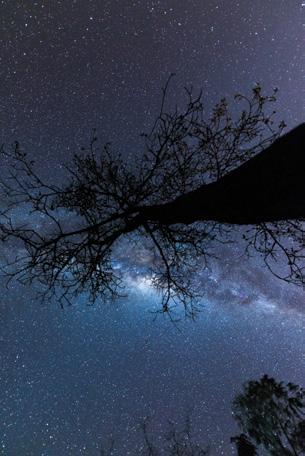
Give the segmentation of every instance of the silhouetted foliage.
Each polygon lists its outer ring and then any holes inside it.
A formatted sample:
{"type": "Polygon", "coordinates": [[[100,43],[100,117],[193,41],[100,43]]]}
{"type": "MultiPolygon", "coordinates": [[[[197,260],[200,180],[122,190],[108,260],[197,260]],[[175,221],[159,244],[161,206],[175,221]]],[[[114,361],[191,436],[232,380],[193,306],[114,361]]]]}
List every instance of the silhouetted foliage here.
{"type": "Polygon", "coordinates": [[[265,375],[258,381],[250,381],[245,385],[242,393],[236,397],[233,403],[233,410],[234,416],[238,424],[244,433],[257,445],[264,448],[268,455],[277,456],[290,456],[305,455],[305,390],[298,386],[292,383],[277,382],[272,378],[265,375]]]}
{"type": "MultiPolygon", "coordinates": [[[[23,283],[37,281],[44,287],[44,299],[56,294],[62,303],[83,292],[88,292],[93,302],[98,296],[106,298],[119,296],[122,285],[122,276],[114,264],[115,252],[121,240],[126,238],[138,249],[144,246],[154,255],[149,271],[151,283],[160,292],[162,299],[162,312],[167,312],[178,303],[183,303],[186,316],[193,317],[196,312],[196,298],[200,296],[192,278],[199,265],[201,270],[215,254],[215,245],[228,241],[233,225],[253,225],[245,233],[246,246],[259,252],[270,269],[279,255],[284,256],[288,269],[281,278],[303,285],[303,227],[300,221],[290,221],[289,213],[280,212],[285,203],[276,205],[274,199],[279,197],[279,188],[266,184],[266,176],[258,183],[265,159],[274,165],[276,175],[278,162],[267,147],[273,142],[275,149],[284,147],[285,137],[275,142],[284,127],[283,123],[274,128],[272,119],[274,112],[268,113],[268,104],[275,101],[275,94],[266,97],[259,86],[254,87],[250,98],[238,94],[235,99],[245,105],[240,114],[235,118],[230,115],[227,101],[223,99],[218,103],[210,116],[205,114],[201,94],[194,96],[191,90],[186,90],[187,102],[184,110],[177,109],[171,113],[165,111],[167,86],[164,90],[160,112],[151,131],[143,136],[143,155],[129,164],[107,144],[99,151],[95,132],[88,148],[75,155],[73,161],[67,168],[67,179],[60,185],[45,181],[35,172],[35,165],[16,143],[11,153],[3,151],[4,162],[9,162],[8,179],[2,180],[1,186],[3,195],[8,204],[2,214],[1,239],[11,245],[9,266],[4,270],[9,279],[14,277],[23,283]],[[16,222],[16,211],[29,211],[28,223],[16,222]]],[[[275,268],[274,273],[280,275],[275,268]]]]}

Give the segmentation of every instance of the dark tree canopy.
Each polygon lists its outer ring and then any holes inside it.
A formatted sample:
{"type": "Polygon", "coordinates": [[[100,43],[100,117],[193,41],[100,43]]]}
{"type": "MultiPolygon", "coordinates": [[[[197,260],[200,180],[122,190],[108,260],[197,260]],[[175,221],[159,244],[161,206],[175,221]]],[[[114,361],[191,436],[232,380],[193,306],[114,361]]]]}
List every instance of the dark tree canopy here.
{"type": "Polygon", "coordinates": [[[237,396],[233,403],[233,409],[234,417],[247,439],[247,435],[259,447],[263,447],[269,456],[298,456],[305,455],[305,390],[297,385],[290,383],[277,382],[272,378],[265,375],[258,381],[251,381],[246,384],[242,393],[237,396]]]}
{"type": "Polygon", "coordinates": [[[73,162],[67,166],[67,179],[60,185],[44,180],[37,174],[35,165],[16,142],[11,153],[3,148],[3,162],[8,165],[8,178],[1,181],[3,199],[7,204],[2,213],[0,229],[2,241],[13,247],[5,273],[9,278],[14,277],[23,282],[37,281],[44,286],[44,298],[56,294],[62,302],[87,291],[93,301],[99,296],[108,298],[119,295],[123,279],[113,263],[117,247],[126,239],[137,248],[143,245],[153,253],[153,260],[149,271],[152,283],[162,295],[162,312],[167,312],[178,302],[184,305],[186,315],[193,316],[196,309],[194,302],[198,294],[192,277],[198,266],[203,267],[213,255],[215,246],[228,241],[234,226],[242,227],[247,249],[253,249],[261,254],[267,267],[282,279],[304,285],[304,233],[302,221],[305,215],[304,201],[305,189],[303,176],[305,167],[305,128],[303,124],[286,135],[279,137],[285,125],[281,123],[275,127],[273,120],[274,111],[269,111],[269,104],[275,101],[275,94],[266,97],[257,85],[249,98],[238,94],[235,100],[242,105],[240,115],[230,116],[227,100],[221,99],[210,116],[205,113],[201,94],[196,96],[186,89],[187,100],[185,108],[166,113],[167,85],[164,90],[160,112],[150,132],[143,135],[143,154],[130,163],[107,144],[100,150],[95,132],[88,148],[74,155],[73,162]],[[16,211],[28,211],[27,223],[17,223],[16,211]]]}

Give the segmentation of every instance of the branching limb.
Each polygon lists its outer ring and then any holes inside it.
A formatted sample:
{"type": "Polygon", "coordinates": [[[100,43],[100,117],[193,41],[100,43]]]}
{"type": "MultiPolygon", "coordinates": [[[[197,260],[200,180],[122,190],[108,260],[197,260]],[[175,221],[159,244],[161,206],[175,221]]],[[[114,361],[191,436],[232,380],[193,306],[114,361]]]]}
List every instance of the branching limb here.
{"type": "MultiPolygon", "coordinates": [[[[214,255],[213,246],[219,242],[227,242],[233,226],[226,224],[226,219],[210,209],[215,207],[222,211],[220,202],[227,207],[224,193],[217,194],[218,185],[232,172],[261,151],[278,137],[285,125],[281,123],[278,128],[273,125],[274,112],[268,113],[267,105],[275,101],[275,92],[270,96],[264,96],[259,85],[254,88],[250,97],[237,95],[235,100],[244,106],[239,116],[230,116],[227,100],[221,99],[210,116],[205,114],[201,93],[195,95],[186,88],[186,104],[184,109],[166,112],[169,79],[163,91],[160,111],[151,131],[143,136],[144,148],[141,158],[129,164],[107,144],[99,151],[95,130],[87,149],[74,156],[72,164],[66,167],[67,179],[61,186],[47,182],[36,172],[35,165],[16,143],[9,153],[2,148],[3,161],[7,166],[7,177],[0,182],[2,198],[5,202],[0,219],[1,240],[8,248],[8,263],[4,268],[8,280],[16,278],[23,283],[39,282],[42,286],[44,299],[55,294],[62,303],[86,292],[92,302],[99,296],[108,299],[120,295],[123,275],[114,265],[116,248],[122,242],[135,242],[138,248],[139,242],[154,253],[154,261],[150,266],[151,282],[161,294],[162,312],[169,313],[177,304],[182,303],[186,316],[193,318],[198,310],[196,301],[199,296],[193,279],[197,266],[207,267],[209,258],[214,255]],[[188,196],[197,194],[198,189],[203,192],[202,215],[188,219],[188,196]],[[180,202],[184,200],[183,213],[179,212],[180,202]],[[27,223],[19,222],[26,217],[27,223]]],[[[284,279],[296,282],[303,276],[303,267],[293,257],[304,259],[298,247],[288,250],[281,240],[282,236],[294,237],[294,244],[303,237],[301,225],[289,222],[285,229],[261,223],[250,243],[263,256],[268,267],[278,249],[285,255],[293,272],[284,279]]]]}

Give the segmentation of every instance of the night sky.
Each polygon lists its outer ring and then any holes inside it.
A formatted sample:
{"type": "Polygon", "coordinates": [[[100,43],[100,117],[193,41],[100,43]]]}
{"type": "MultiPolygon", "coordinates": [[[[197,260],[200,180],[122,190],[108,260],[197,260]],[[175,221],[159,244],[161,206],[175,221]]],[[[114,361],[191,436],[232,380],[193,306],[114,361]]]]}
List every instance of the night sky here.
{"type": "MultiPolygon", "coordinates": [[[[187,413],[191,415],[195,432],[204,443],[211,444],[212,455],[234,455],[229,438],[238,432],[231,416],[231,401],[246,380],[267,374],[305,386],[305,295],[303,290],[279,282],[266,271],[258,258],[246,259],[241,256],[239,245],[219,251],[220,259],[211,271],[198,270],[198,281],[204,290],[203,309],[196,322],[182,321],[178,329],[166,318],[155,319],[150,311],[157,308],[160,303],[143,271],[143,253],[125,251],[119,261],[126,280],[128,296],[111,305],[99,302],[89,307],[84,296],[63,311],[56,301],[40,304],[33,288],[12,284],[8,290],[1,285],[0,378],[0,453],[6,456],[52,456],[97,455],[101,443],[113,433],[117,443],[117,455],[124,455],[140,444],[141,434],[137,426],[144,416],[150,416],[152,433],[156,439],[163,433],[169,419],[181,424],[187,413]]],[[[1,0],[0,4],[1,38],[0,71],[0,123],[2,142],[8,145],[15,139],[35,159],[42,174],[59,181],[65,177],[62,166],[81,145],[86,145],[92,128],[96,128],[101,142],[110,141],[128,159],[141,152],[140,133],[151,126],[159,108],[161,91],[170,73],[176,74],[169,91],[169,103],[182,103],[184,85],[202,88],[207,108],[224,96],[232,97],[237,91],[247,93],[257,81],[267,92],[276,86],[280,89],[276,106],[278,117],[292,127],[305,120],[305,7],[297,0],[197,0],[149,1],[113,0],[29,1],[1,0]]]]}

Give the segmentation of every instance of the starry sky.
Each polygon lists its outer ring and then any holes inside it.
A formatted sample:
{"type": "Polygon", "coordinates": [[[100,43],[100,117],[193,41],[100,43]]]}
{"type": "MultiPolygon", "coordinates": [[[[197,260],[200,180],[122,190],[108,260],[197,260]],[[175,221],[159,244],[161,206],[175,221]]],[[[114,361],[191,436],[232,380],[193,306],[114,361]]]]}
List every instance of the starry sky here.
{"type": "MultiPolygon", "coordinates": [[[[282,283],[269,275],[258,258],[244,259],[239,245],[221,250],[219,260],[210,272],[198,270],[198,280],[204,290],[203,309],[196,322],[182,321],[178,330],[165,318],[154,319],[150,311],[158,307],[159,302],[141,268],[141,259],[127,249],[122,260],[128,295],[111,305],[99,302],[89,307],[84,296],[63,311],[55,301],[43,305],[35,298],[35,289],[14,284],[7,290],[1,280],[0,319],[0,454],[7,456],[52,456],[97,455],[101,444],[112,433],[116,439],[118,456],[139,447],[141,439],[138,423],[146,416],[151,416],[151,431],[156,439],[163,433],[168,419],[181,424],[187,413],[191,415],[195,432],[202,441],[211,444],[212,455],[234,455],[229,439],[237,430],[231,416],[231,401],[246,380],[267,374],[305,386],[305,296],[302,290],[282,283]]],[[[232,97],[236,92],[247,93],[257,81],[267,91],[279,87],[277,106],[278,117],[292,127],[305,120],[305,7],[298,0],[153,0],[68,0],[1,0],[0,5],[0,123],[2,142],[8,145],[15,139],[34,158],[41,173],[59,181],[64,179],[63,165],[81,145],[87,144],[92,128],[96,128],[101,142],[109,141],[129,160],[141,151],[140,133],[150,127],[160,107],[160,90],[171,72],[176,74],[169,91],[169,103],[182,103],[184,85],[202,88],[207,109],[224,96],[232,97]]]]}

